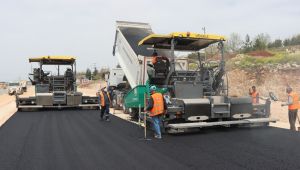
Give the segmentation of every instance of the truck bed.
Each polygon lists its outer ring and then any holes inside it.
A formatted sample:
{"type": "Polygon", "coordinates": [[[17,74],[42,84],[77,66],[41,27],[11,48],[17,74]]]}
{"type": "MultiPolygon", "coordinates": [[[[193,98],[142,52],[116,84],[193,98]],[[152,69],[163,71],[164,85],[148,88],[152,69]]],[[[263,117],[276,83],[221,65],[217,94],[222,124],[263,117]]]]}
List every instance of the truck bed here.
{"type": "MultiPolygon", "coordinates": [[[[300,133],[294,132],[287,130],[269,127],[265,128],[221,128],[205,129],[198,133],[193,134],[175,135],[165,135],[162,140],[156,140],[146,141],[140,140],[143,135],[143,129],[132,123],[126,121],[111,115],[111,122],[102,122],[98,120],[99,111],[91,110],[80,111],[78,110],[65,110],[63,111],[23,112],[18,112],[0,128],[0,169],[26,169],[30,170],[39,169],[148,169],[266,169],[300,169],[300,165],[299,161],[300,155],[300,133]]],[[[152,136],[152,132],[150,132],[149,136],[152,136]]]]}

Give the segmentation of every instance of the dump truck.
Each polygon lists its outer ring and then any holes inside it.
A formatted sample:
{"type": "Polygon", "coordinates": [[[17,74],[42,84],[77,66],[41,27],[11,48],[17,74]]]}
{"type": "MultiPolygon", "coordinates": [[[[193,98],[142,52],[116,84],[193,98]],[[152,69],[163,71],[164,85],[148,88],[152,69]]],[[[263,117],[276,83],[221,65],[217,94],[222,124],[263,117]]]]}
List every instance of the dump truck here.
{"type": "Polygon", "coordinates": [[[77,91],[76,78],[76,61],[75,57],[69,56],[41,56],[43,57],[29,58],[29,63],[36,63],[39,65],[37,68],[33,68],[33,72],[30,74],[31,78],[29,77],[31,84],[35,86],[35,96],[27,97],[21,97],[16,94],[16,104],[19,111],[27,110],[47,108],[53,109],[70,108],[82,108],[99,109],[98,96],[85,96],[80,92],[77,91]],[[48,68],[51,67],[57,70],[57,74],[51,71],[46,71],[45,68],[48,68]],[[62,68],[66,69],[61,73],[62,68]]]}
{"type": "Polygon", "coordinates": [[[237,97],[232,97],[228,95],[228,82],[225,69],[224,46],[225,36],[187,32],[175,32],[168,34],[154,34],[149,24],[135,22],[117,21],[116,26],[115,41],[113,47],[113,55],[116,56],[131,88],[124,96],[124,111],[130,113],[134,116],[138,115],[146,106],[147,100],[150,96],[149,89],[150,85],[156,85],[159,92],[163,93],[168,105],[168,109],[163,118],[163,129],[170,133],[175,133],[188,131],[205,127],[218,126],[259,125],[268,125],[268,123],[277,121],[277,119],[270,118],[270,98],[261,104],[252,104],[251,97],[247,96],[237,97]],[[177,70],[175,52],[193,52],[198,54],[198,68],[195,70],[177,70]],[[217,62],[212,63],[207,61],[206,57],[202,57],[200,51],[212,45],[216,46],[219,52],[219,58],[217,62]],[[157,65],[152,65],[149,59],[155,49],[159,56],[163,56],[168,60],[160,60],[157,65]]]}
{"type": "Polygon", "coordinates": [[[124,105],[122,104],[124,103],[123,100],[124,96],[130,89],[130,87],[127,80],[122,68],[112,68],[109,73],[107,79],[108,91],[110,92],[112,101],[112,107],[115,109],[123,109],[124,105]]]}

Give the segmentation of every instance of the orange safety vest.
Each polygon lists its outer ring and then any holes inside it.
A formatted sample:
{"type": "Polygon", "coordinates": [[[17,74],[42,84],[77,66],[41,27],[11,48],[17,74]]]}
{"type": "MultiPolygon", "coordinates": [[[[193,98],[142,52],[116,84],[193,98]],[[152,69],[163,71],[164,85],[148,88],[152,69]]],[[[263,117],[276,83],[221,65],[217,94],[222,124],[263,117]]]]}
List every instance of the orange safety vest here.
{"type": "Polygon", "coordinates": [[[150,115],[151,117],[165,113],[164,112],[164,106],[163,95],[160,93],[155,93],[151,95],[153,99],[153,106],[151,110],[150,111],[150,115]]]}
{"type": "Polygon", "coordinates": [[[299,109],[300,105],[299,104],[299,98],[297,93],[293,92],[289,93],[291,94],[287,94],[292,97],[293,103],[294,104],[288,105],[288,110],[294,110],[299,109]]]}
{"type": "MultiPolygon", "coordinates": [[[[103,92],[101,90],[100,95],[101,106],[105,106],[105,101],[103,92]]],[[[110,96],[108,92],[106,92],[109,100],[111,101],[110,96]]]]}
{"type": "Polygon", "coordinates": [[[258,102],[257,103],[257,98],[258,92],[256,91],[251,93],[252,101],[253,104],[257,104],[258,102]]]}

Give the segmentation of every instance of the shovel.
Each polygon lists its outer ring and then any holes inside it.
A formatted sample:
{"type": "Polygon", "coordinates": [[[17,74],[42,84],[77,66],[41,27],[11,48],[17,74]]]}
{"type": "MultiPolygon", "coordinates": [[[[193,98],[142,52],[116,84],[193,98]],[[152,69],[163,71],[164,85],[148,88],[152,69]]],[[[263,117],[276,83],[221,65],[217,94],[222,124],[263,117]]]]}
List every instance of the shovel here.
{"type": "MultiPolygon", "coordinates": [[[[297,113],[297,117],[299,125],[300,125],[300,119],[299,118],[297,113]]],[[[300,131],[300,126],[298,127],[298,131],[300,131]]]]}

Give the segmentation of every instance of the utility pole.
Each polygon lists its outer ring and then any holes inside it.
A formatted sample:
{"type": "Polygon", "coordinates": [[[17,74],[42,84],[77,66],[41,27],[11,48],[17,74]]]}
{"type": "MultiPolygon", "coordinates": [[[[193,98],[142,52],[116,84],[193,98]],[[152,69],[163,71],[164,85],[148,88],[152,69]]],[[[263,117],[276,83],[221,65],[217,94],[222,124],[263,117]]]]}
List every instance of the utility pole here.
{"type": "Polygon", "coordinates": [[[96,63],[94,63],[92,64],[91,75],[91,80],[93,80],[93,74],[96,68],[96,63]]]}
{"type": "Polygon", "coordinates": [[[204,33],[205,35],[206,33],[206,28],[204,27],[202,27],[202,29],[204,33]]]}

